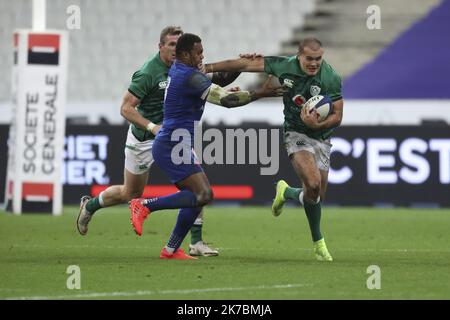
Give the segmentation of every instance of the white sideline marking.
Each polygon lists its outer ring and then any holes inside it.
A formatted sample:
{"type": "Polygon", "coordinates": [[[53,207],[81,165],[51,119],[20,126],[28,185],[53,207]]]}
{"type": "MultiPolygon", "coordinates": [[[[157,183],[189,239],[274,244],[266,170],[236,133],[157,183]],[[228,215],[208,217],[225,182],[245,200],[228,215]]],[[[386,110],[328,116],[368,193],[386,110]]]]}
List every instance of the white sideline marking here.
{"type": "Polygon", "coordinates": [[[52,296],[30,296],[14,297],[6,298],[6,300],[46,300],[63,299],[86,298],[111,297],[121,297],[138,296],[155,295],[159,294],[163,295],[172,294],[186,294],[195,293],[214,292],[237,291],[257,290],[278,289],[284,289],[301,287],[312,286],[312,284],[287,284],[285,285],[279,285],[265,286],[265,285],[250,287],[240,287],[216,288],[194,289],[165,290],[144,291],[128,292],[114,292],[92,293],[68,295],[52,296]]]}

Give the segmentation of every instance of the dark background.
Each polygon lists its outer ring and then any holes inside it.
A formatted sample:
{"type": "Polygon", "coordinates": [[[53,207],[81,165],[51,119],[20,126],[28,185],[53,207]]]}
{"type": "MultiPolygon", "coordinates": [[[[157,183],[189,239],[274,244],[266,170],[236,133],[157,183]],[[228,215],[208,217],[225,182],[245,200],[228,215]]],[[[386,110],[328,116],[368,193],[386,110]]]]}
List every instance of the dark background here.
{"type": "MultiPolygon", "coordinates": [[[[348,206],[431,206],[450,207],[450,185],[439,183],[439,152],[428,151],[421,155],[427,160],[430,166],[430,176],[424,183],[414,185],[399,179],[396,184],[368,184],[367,179],[367,159],[366,150],[357,158],[336,153],[332,153],[331,164],[333,168],[338,169],[347,166],[353,171],[353,177],[347,182],[343,184],[329,184],[325,204],[348,206]]],[[[212,185],[251,185],[254,189],[254,195],[252,199],[235,201],[241,204],[266,205],[271,203],[274,193],[274,185],[278,179],[284,179],[293,186],[299,186],[300,182],[296,176],[290,164],[282,143],[282,133],[280,130],[280,153],[279,157],[280,165],[278,174],[271,176],[260,175],[260,165],[202,165],[212,185]]],[[[381,127],[347,126],[336,129],[335,137],[343,138],[350,142],[358,138],[366,142],[368,138],[394,138],[397,142],[397,150],[389,153],[395,156],[396,162],[395,167],[386,169],[398,172],[402,166],[406,166],[401,160],[398,153],[398,148],[401,142],[408,138],[414,137],[422,139],[428,143],[431,138],[450,138],[450,131],[447,126],[385,126],[381,127]]],[[[113,126],[109,125],[89,126],[67,125],[66,130],[66,136],[73,135],[105,135],[109,136],[108,151],[108,157],[104,162],[106,166],[106,174],[110,179],[110,184],[121,184],[123,180],[124,144],[128,128],[127,126],[113,126]]],[[[7,159],[7,148],[8,126],[0,124],[0,199],[0,203],[4,200],[7,159]]],[[[65,204],[77,204],[81,195],[90,193],[91,185],[66,185],[64,187],[63,198],[65,204]]],[[[154,164],[151,173],[151,184],[171,184],[164,173],[154,164]]],[[[245,130],[249,128],[260,129],[280,129],[261,123],[244,123],[238,127],[245,130]]],[[[236,128],[218,125],[214,127],[224,132],[227,128],[232,129],[236,128]]],[[[209,125],[203,125],[203,132],[208,129],[209,125]]],[[[210,143],[204,141],[204,146],[210,143]]],[[[450,166],[450,162],[444,165],[450,166]]]]}

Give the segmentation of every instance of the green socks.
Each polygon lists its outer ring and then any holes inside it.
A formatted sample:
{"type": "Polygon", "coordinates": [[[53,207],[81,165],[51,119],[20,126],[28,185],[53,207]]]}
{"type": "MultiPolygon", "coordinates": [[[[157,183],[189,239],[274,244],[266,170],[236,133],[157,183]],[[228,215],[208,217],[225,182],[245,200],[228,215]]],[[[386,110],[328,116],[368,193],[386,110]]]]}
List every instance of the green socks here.
{"type": "Polygon", "coordinates": [[[191,244],[193,245],[200,241],[202,241],[202,224],[193,224],[190,230],[191,232],[191,244]]]}
{"type": "Polygon", "coordinates": [[[90,213],[92,214],[103,206],[100,205],[99,197],[95,197],[95,198],[90,199],[86,205],[86,210],[90,213]]]}
{"type": "Polygon", "coordinates": [[[321,203],[320,201],[315,204],[312,204],[306,201],[305,200],[304,207],[305,211],[309,224],[312,236],[312,238],[314,242],[319,240],[323,238],[323,237],[320,230],[321,210],[321,203]]]}
{"type": "Polygon", "coordinates": [[[105,207],[103,199],[103,195],[104,191],[101,191],[98,196],[91,199],[90,199],[86,205],[86,209],[89,213],[93,214],[99,209],[103,207],[105,207]]]}
{"type": "Polygon", "coordinates": [[[299,198],[299,196],[302,190],[302,188],[297,188],[287,187],[285,191],[284,192],[284,198],[286,199],[290,199],[298,202],[299,203],[300,203],[299,198]]]}
{"type": "Polygon", "coordinates": [[[313,204],[306,201],[301,202],[299,197],[303,189],[301,188],[297,188],[287,187],[284,193],[284,198],[293,200],[300,204],[304,206],[305,211],[309,224],[312,236],[313,241],[317,241],[323,238],[320,230],[321,210],[321,203],[319,200],[317,203],[313,204]]]}

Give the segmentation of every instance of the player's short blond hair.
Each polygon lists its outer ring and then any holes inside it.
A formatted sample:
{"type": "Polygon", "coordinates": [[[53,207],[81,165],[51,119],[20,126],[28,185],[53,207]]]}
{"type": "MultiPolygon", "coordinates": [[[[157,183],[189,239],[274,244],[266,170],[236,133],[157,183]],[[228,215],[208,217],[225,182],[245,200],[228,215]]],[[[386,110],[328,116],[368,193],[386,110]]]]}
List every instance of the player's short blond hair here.
{"type": "Polygon", "coordinates": [[[304,50],[305,47],[308,47],[314,51],[319,50],[322,46],[322,45],[321,41],[316,38],[312,37],[308,37],[300,41],[298,50],[300,55],[301,54],[302,54],[304,50]]]}
{"type": "Polygon", "coordinates": [[[183,35],[184,33],[180,26],[167,26],[161,31],[160,38],[160,42],[161,44],[165,43],[166,37],[166,36],[171,35],[183,35]]]}

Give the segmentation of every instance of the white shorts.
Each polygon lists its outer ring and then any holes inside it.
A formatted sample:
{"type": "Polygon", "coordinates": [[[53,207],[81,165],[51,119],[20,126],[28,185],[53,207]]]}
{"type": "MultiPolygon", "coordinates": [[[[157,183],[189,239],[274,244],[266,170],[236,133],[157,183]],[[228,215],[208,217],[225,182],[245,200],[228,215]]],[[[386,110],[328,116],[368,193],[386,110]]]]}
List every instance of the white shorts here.
{"type": "Polygon", "coordinates": [[[321,170],[327,171],[329,170],[331,149],[332,144],[330,142],[330,138],[325,140],[319,139],[315,139],[311,138],[304,134],[293,131],[287,131],[285,134],[285,147],[289,156],[296,152],[303,151],[307,151],[314,154],[317,167],[321,170]]]}
{"type": "Polygon", "coordinates": [[[150,168],[154,161],[152,154],[152,150],[153,140],[147,140],[142,142],[137,139],[133,134],[130,126],[127,134],[127,138],[125,148],[125,168],[133,174],[138,175],[147,172],[150,168]]]}

